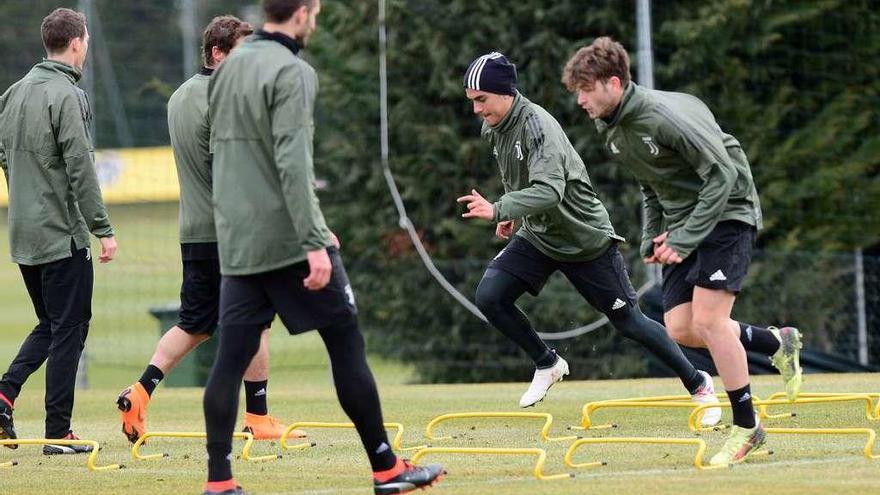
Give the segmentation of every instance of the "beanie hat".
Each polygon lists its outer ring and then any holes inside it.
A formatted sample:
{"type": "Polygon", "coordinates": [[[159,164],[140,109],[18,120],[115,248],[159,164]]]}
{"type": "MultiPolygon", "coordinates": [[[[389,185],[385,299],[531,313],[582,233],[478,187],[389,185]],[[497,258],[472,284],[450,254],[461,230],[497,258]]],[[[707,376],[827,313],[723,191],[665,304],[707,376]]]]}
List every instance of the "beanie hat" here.
{"type": "Polygon", "coordinates": [[[498,52],[493,52],[479,57],[470,64],[464,76],[464,88],[504,95],[515,95],[517,79],[516,68],[504,55],[498,52]]]}

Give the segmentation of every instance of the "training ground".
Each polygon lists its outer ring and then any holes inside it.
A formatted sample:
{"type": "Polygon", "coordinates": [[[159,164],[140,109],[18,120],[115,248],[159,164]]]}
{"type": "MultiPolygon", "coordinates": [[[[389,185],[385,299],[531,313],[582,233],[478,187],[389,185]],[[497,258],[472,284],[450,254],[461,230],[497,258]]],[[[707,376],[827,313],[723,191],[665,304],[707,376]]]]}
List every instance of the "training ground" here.
{"type": "MultiPolygon", "coordinates": [[[[769,435],[768,446],[774,453],[725,470],[699,471],[692,466],[695,447],[672,445],[587,445],[577,453],[575,461],[603,460],[608,466],[580,469],[565,468],[562,458],[571,442],[544,443],[540,438],[541,420],[465,420],[444,423],[435,430],[437,435],[455,434],[458,438],[430,443],[436,446],[496,447],[540,447],[547,450],[546,474],[576,472],[576,478],[540,482],[531,475],[535,458],[528,456],[471,456],[447,454],[425,457],[426,462],[442,462],[450,472],[435,493],[458,494],[619,494],[640,491],[659,494],[841,494],[875,490],[879,464],[862,456],[863,437],[769,435]]],[[[43,457],[34,445],[0,451],[0,461],[18,459],[19,466],[0,471],[0,493],[21,495],[68,494],[199,494],[205,471],[203,440],[158,439],[143,448],[142,454],[168,452],[172,457],[135,462],[121,433],[114,404],[116,388],[103,387],[78,393],[74,425],[81,437],[98,440],[102,446],[98,464],[123,463],[125,470],[89,473],[85,456],[43,457]]],[[[353,430],[311,430],[310,436],[316,447],[285,453],[282,459],[261,463],[233,462],[237,479],[253,494],[369,494],[369,467],[353,430]]],[[[392,376],[378,376],[386,421],[405,424],[404,446],[424,442],[424,427],[436,415],[455,411],[514,411],[524,384],[455,385],[396,385],[392,376]]],[[[578,423],[583,402],[611,398],[680,393],[672,378],[591,382],[565,382],[553,388],[547,401],[532,411],[552,413],[554,420],[551,436],[569,435],[564,426],[578,423]]],[[[288,421],[345,421],[325,374],[297,381],[293,372],[271,380],[270,406],[274,414],[288,421]]],[[[583,433],[584,437],[635,436],[695,438],[687,427],[685,410],[611,410],[596,412],[596,421],[613,420],[620,428],[583,433]]],[[[151,430],[203,430],[200,389],[158,389],[148,423],[151,430]]],[[[800,406],[796,419],[766,420],[765,425],[793,427],[871,427],[860,404],[800,406]]],[[[17,423],[21,437],[32,437],[42,433],[42,392],[37,382],[22,395],[17,405],[17,423]]],[[[805,386],[810,390],[869,390],[878,383],[873,375],[810,375],[805,386]]],[[[777,377],[759,377],[752,388],[765,396],[778,389],[777,377]]],[[[726,434],[712,431],[701,435],[713,454],[726,434]]],[[[282,453],[277,442],[260,442],[251,455],[282,453]]],[[[308,349],[318,351],[319,341],[309,336],[299,339],[308,349]]],[[[235,442],[234,455],[240,455],[242,442],[235,442]]]]}
{"type": "MultiPolygon", "coordinates": [[[[371,357],[382,399],[385,421],[404,424],[403,447],[427,443],[436,447],[545,448],[544,474],[574,473],[577,477],[543,482],[533,477],[534,456],[427,455],[422,462],[441,462],[450,473],[434,493],[523,495],[550,494],[752,494],[771,495],[850,494],[876,490],[880,461],[864,458],[865,436],[812,436],[769,434],[767,447],[774,452],[729,469],[706,471],[694,469],[694,445],[583,445],[573,462],[606,461],[606,466],[575,469],[564,466],[563,458],[572,441],[548,442],[541,440],[542,419],[463,419],[438,425],[435,435],[456,435],[455,439],[425,441],[425,426],[442,413],[481,411],[518,411],[517,402],[527,383],[464,385],[410,385],[412,369],[371,357]]],[[[148,306],[175,300],[179,282],[179,249],[176,239],[176,204],[146,207],[112,207],[111,213],[120,243],[120,259],[108,266],[96,266],[95,317],[88,342],[90,389],[78,391],[73,426],[81,437],[98,441],[102,447],[97,464],[124,463],[125,469],[102,472],[87,471],[85,456],[43,457],[38,446],[23,446],[16,451],[0,448],[0,463],[15,460],[18,466],[0,469],[0,495],[81,494],[200,494],[206,471],[204,440],[156,439],[144,447],[142,454],[168,452],[171,457],[151,460],[133,460],[128,443],[121,433],[115,395],[139,376],[158,337],[157,323],[145,313],[148,306]],[[148,283],[157,300],[144,300],[141,289],[148,283]]],[[[369,466],[353,430],[309,429],[315,448],[284,452],[281,459],[254,464],[235,458],[233,465],[238,481],[252,494],[371,494],[369,466]]],[[[618,423],[620,428],[574,432],[565,427],[579,424],[584,403],[608,399],[681,394],[681,387],[675,379],[563,382],[552,389],[546,401],[528,412],[547,412],[554,417],[549,436],[699,438],[687,428],[687,409],[609,409],[595,412],[594,423],[618,423]]],[[[336,400],[320,339],[314,333],[292,338],[280,327],[272,334],[272,373],[269,389],[270,412],[285,421],[347,421],[336,400]]],[[[5,369],[35,319],[16,266],[6,263],[0,267],[0,368],[5,369]]],[[[151,431],[204,431],[200,389],[159,387],[153,399],[147,428],[151,431]]],[[[875,428],[879,423],[866,419],[864,404],[850,402],[776,408],[772,412],[797,411],[795,418],[765,420],[765,426],[808,428],[875,428]]],[[[43,371],[33,376],[16,404],[16,422],[21,439],[40,437],[43,431],[43,371]]],[[[880,392],[877,375],[806,375],[804,392],[880,392]]],[[[782,389],[779,377],[762,375],[753,379],[753,392],[762,399],[782,389]]],[[[706,461],[720,447],[726,432],[701,433],[708,446],[706,461]]],[[[250,455],[282,454],[279,442],[259,442],[250,455]]],[[[0,257],[8,259],[5,215],[0,215],[0,257]]],[[[242,441],[235,441],[233,455],[241,456],[242,441]]]]}

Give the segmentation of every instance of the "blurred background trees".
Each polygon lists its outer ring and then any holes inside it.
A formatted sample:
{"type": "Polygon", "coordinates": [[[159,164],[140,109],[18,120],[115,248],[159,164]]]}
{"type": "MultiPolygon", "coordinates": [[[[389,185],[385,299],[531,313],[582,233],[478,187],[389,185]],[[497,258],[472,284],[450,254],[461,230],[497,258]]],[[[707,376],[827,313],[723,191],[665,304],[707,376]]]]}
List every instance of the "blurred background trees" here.
{"type": "MultiPolygon", "coordinates": [[[[737,316],[759,324],[787,323],[804,327],[810,346],[826,351],[854,357],[854,250],[864,250],[868,328],[877,329],[880,299],[880,227],[875,213],[880,205],[880,126],[877,76],[880,45],[880,14],[870,0],[655,0],[652,25],[656,88],[693,93],[707,103],[724,129],[739,138],[749,156],[763,205],[766,223],[748,287],[737,309],[737,316]]],[[[611,35],[630,48],[635,62],[635,2],[600,0],[483,0],[388,0],[388,63],[391,166],[413,224],[444,275],[469,297],[486,264],[502,246],[489,225],[462,221],[454,198],[474,187],[493,199],[501,190],[493,155],[479,136],[480,124],[463,94],[461,76],[472,58],[495,49],[517,63],[522,93],[557,117],[581,154],[618,231],[629,239],[638,239],[640,196],[632,178],[603,153],[593,126],[560,81],[561,67],[576,49],[599,35],[611,35]]],[[[339,234],[373,352],[415,363],[421,381],[513,380],[532,376],[523,354],[456,303],[427,274],[401,228],[382,175],[379,153],[379,75],[376,1],[324,0],[318,31],[304,56],[317,68],[321,86],[317,112],[316,170],[327,186],[320,194],[331,226],[339,234]]],[[[198,34],[212,16],[229,12],[259,23],[259,9],[254,2],[225,0],[93,1],[101,26],[89,21],[93,36],[92,81],[98,148],[168,145],[164,106],[168,96],[196,67],[184,67],[200,54],[194,45],[186,56],[180,21],[188,11],[198,34]]],[[[0,18],[12,20],[0,34],[0,88],[7,88],[43,56],[39,35],[41,17],[60,4],[75,8],[83,2],[36,0],[0,3],[0,18]]],[[[606,327],[581,338],[557,342],[558,350],[575,361],[577,377],[639,376],[653,367],[642,350],[606,327]]],[[[554,278],[539,298],[524,297],[523,305],[541,332],[575,328],[599,317],[562,280],[554,278]]],[[[637,286],[647,279],[633,246],[624,247],[637,286]]],[[[880,358],[880,342],[872,343],[871,358],[880,358]]]]}

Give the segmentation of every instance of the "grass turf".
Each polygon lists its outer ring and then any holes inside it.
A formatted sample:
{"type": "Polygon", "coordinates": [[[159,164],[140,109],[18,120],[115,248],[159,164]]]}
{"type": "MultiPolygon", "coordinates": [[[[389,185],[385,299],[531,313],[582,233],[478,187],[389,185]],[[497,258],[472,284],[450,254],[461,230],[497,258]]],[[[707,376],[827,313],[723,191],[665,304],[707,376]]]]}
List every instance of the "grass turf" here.
{"type": "MultiPolygon", "coordinates": [[[[878,465],[861,456],[863,437],[769,435],[768,445],[775,453],[723,471],[699,472],[692,467],[693,447],[598,445],[581,449],[576,461],[606,460],[608,467],[577,470],[574,480],[538,481],[530,477],[534,458],[470,456],[442,454],[426,457],[424,462],[441,462],[450,472],[435,493],[462,494],[487,493],[524,494],[615,494],[647,489],[657,494],[799,494],[851,493],[874,488],[878,465]]],[[[115,494],[198,493],[206,471],[203,441],[160,439],[143,449],[143,453],[170,452],[170,459],[133,461],[119,427],[114,401],[116,389],[102,388],[78,392],[74,426],[82,437],[97,440],[104,446],[98,461],[125,463],[127,468],[118,472],[90,473],[85,468],[85,457],[44,458],[37,447],[21,447],[18,451],[0,450],[0,460],[18,459],[19,466],[0,472],[0,491],[14,494],[73,493],[115,494]]],[[[238,481],[254,494],[286,494],[370,493],[368,465],[353,430],[310,430],[310,437],[318,446],[304,451],[288,453],[279,461],[255,464],[235,460],[234,468],[238,481]]],[[[386,421],[402,422],[406,427],[404,445],[421,443],[425,425],[437,414],[459,411],[513,411],[525,384],[439,385],[388,384],[387,375],[378,375],[386,421]]],[[[457,438],[433,443],[437,446],[498,447],[544,447],[549,455],[544,472],[551,474],[565,471],[562,459],[569,442],[545,444],[539,440],[540,420],[458,420],[438,427],[436,434],[456,434],[457,438]]],[[[577,423],[583,402],[610,398],[681,393],[678,385],[671,378],[591,382],[565,382],[553,388],[547,401],[535,410],[553,413],[555,421],[551,435],[566,435],[565,426],[577,423]]],[[[270,407],[273,414],[288,421],[345,421],[328,380],[297,381],[273,379],[270,383],[270,407]]],[[[684,410],[613,410],[596,413],[596,421],[612,420],[621,424],[619,429],[588,432],[587,436],[653,436],[690,438],[684,410]]],[[[200,389],[159,389],[149,412],[150,430],[203,430],[200,389]]],[[[826,427],[871,426],[861,405],[799,405],[797,418],[765,421],[768,426],[826,427]]],[[[877,377],[872,375],[809,375],[805,391],[871,391],[877,377]]],[[[34,386],[18,400],[16,418],[21,437],[34,437],[42,432],[42,393],[34,386]]],[[[753,384],[757,394],[766,396],[780,388],[777,377],[758,377],[753,384]]],[[[726,434],[715,432],[701,435],[709,445],[709,456],[719,447],[726,434]]],[[[276,442],[260,442],[253,454],[281,453],[276,442]]],[[[311,336],[297,338],[304,349],[317,350],[318,340],[311,336]]],[[[240,455],[241,443],[235,444],[234,453],[240,455]]],[[[130,380],[119,378],[120,389],[130,380]]]]}

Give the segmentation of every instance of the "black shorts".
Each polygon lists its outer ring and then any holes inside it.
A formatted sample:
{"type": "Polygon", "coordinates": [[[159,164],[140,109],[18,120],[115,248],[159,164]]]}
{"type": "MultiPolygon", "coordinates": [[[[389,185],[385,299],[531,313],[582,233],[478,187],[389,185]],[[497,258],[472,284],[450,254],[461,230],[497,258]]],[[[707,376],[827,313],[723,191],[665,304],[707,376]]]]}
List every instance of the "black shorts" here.
{"type": "Polygon", "coordinates": [[[252,275],[238,276],[223,276],[220,293],[220,325],[259,325],[267,327],[277,314],[291,334],[325,328],[334,324],[351,320],[357,313],[354,295],[339,252],[334,248],[327,248],[332,265],[331,279],[326,287],[318,291],[311,291],[304,287],[303,281],[309,274],[309,265],[306,261],[271,271],[252,275]]]}
{"type": "Polygon", "coordinates": [[[664,265],[663,270],[663,299],[664,311],[668,311],[677,306],[692,301],[694,286],[715,290],[725,290],[736,294],[740,292],[743,282],[747,275],[757,234],[756,228],[744,222],[731,220],[718,223],[711,233],[706,237],[692,254],[679,264],[664,265]]]}
{"type": "Polygon", "coordinates": [[[540,292],[551,274],[557,270],[563,273],[590,305],[605,315],[624,307],[634,307],[637,302],[637,295],[630,281],[624,260],[616,245],[612,244],[603,254],[594,260],[577,262],[566,262],[555,260],[543,253],[522,237],[515,235],[508,245],[493,260],[487,268],[487,274],[492,270],[501,270],[523,281],[531,294],[537,296],[540,292]]]}
{"type": "Polygon", "coordinates": [[[221,279],[219,260],[216,243],[188,243],[181,245],[183,268],[183,279],[180,295],[180,306],[178,327],[190,334],[196,335],[201,334],[213,335],[218,324],[219,302],[221,279]]]}

